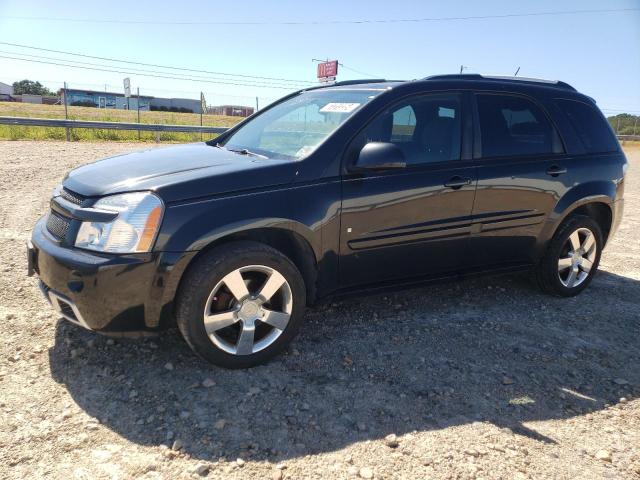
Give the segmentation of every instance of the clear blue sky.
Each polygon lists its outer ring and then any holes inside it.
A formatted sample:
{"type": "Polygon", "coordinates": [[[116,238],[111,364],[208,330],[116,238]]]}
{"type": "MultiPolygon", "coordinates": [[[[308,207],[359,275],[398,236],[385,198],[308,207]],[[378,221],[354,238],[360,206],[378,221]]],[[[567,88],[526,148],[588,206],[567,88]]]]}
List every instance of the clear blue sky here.
{"type": "MultiPolygon", "coordinates": [[[[623,12],[397,23],[287,25],[158,25],[152,22],[283,22],[374,20],[496,15],[598,9],[640,9],[640,0],[613,0],[608,2],[585,0],[519,2],[495,0],[481,2],[396,0],[392,1],[248,1],[218,2],[185,0],[168,4],[156,1],[69,1],[52,3],[47,1],[0,0],[0,41],[142,62],[242,74],[315,81],[315,66],[311,58],[336,58],[347,67],[379,77],[410,79],[440,73],[456,73],[463,64],[469,73],[512,75],[519,66],[521,76],[564,80],[595,98],[606,113],[625,111],[640,114],[640,10],[623,12]],[[151,22],[140,24],[94,23],[51,20],[51,17],[68,19],[121,20],[151,22]],[[14,17],[50,17],[46,19],[20,19],[14,17]]],[[[199,90],[205,92],[209,104],[228,102],[252,104],[252,97],[259,96],[262,103],[283,95],[288,90],[254,86],[223,85],[154,78],[131,74],[132,85],[147,94],[197,98],[199,90]]],[[[7,83],[24,78],[39,80],[51,88],[59,88],[62,81],[85,88],[120,90],[124,74],[84,70],[0,58],[0,81],[7,83]]],[[[63,58],[63,55],[0,45],[0,56],[12,56],[8,52],[63,58]]],[[[342,67],[338,79],[363,78],[360,74],[342,67]]],[[[108,62],[76,57],[75,60],[104,64],[108,62]]]]}

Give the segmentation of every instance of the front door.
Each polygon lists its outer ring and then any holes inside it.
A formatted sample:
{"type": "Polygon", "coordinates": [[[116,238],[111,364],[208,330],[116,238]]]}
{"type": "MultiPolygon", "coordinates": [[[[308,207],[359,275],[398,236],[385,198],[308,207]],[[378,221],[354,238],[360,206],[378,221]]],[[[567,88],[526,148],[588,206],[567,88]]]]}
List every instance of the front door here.
{"type": "MultiPolygon", "coordinates": [[[[470,112],[463,111],[463,95],[455,93],[419,95],[392,106],[368,125],[354,141],[357,147],[349,150],[357,153],[369,140],[395,143],[403,152],[407,163],[407,168],[372,172],[347,172],[343,178],[343,195],[341,216],[340,257],[341,284],[346,287],[455,271],[463,267],[468,245],[476,179],[475,168],[463,144],[464,116],[470,112]]],[[[355,158],[347,158],[347,162],[355,162],[355,158]]]]}

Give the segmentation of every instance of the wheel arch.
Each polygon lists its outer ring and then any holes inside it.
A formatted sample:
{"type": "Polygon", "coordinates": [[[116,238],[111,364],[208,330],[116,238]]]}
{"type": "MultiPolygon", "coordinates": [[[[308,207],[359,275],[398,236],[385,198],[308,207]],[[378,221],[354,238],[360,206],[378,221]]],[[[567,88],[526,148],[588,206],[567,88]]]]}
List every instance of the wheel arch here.
{"type": "Polygon", "coordinates": [[[611,192],[603,193],[596,193],[583,196],[580,196],[580,192],[573,192],[572,195],[567,194],[558,203],[555,210],[549,218],[541,236],[541,241],[539,244],[538,257],[543,254],[546,246],[567,218],[573,215],[584,215],[594,219],[600,225],[602,232],[604,241],[606,246],[613,224],[613,204],[615,197],[615,192],[612,196],[611,192]]]}
{"type": "Polygon", "coordinates": [[[260,224],[245,228],[236,228],[225,233],[212,234],[205,239],[201,239],[198,243],[198,252],[190,261],[180,279],[180,285],[191,267],[196,264],[203,255],[222,245],[238,241],[251,241],[269,246],[277,250],[289,258],[299,270],[305,282],[307,304],[312,304],[316,300],[317,288],[316,283],[318,275],[318,252],[314,250],[312,241],[293,228],[296,224],[289,223],[277,225],[266,225],[261,221],[260,224]]]}

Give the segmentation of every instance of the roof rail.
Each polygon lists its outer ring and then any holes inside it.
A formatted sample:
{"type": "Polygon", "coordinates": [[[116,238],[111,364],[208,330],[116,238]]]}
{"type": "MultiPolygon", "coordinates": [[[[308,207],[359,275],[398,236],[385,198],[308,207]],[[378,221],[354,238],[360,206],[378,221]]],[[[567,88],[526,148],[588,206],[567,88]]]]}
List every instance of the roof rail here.
{"type": "Polygon", "coordinates": [[[501,81],[534,84],[541,84],[569,90],[576,91],[576,89],[567,83],[560,81],[522,77],[506,76],[486,76],[478,74],[445,74],[441,75],[435,75],[424,78],[424,80],[442,80],[446,79],[453,80],[478,80],[501,81]]]}

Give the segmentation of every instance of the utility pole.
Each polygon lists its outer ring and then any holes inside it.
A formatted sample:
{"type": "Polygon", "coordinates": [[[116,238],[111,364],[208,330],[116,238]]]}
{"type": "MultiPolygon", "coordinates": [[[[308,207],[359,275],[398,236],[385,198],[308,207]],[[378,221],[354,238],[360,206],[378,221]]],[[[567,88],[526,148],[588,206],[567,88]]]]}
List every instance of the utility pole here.
{"type": "Polygon", "coordinates": [[[636,134],[636,127],[638,122],[638,118],[640,117],[636,116],[635,119],[633,133],[634,137],[636,134]]]}
{"type": "Polygon", "coordinates": [[[257,96],[256,97],[256,111],[255,109],[256,113],[259,109],[259,100],[257,96]]]}
{"type": "MultiPolygon", "coordinates": [[[[140,124],[140,91],[138,86],[137,89],[137,123],[140,124]]],[[[138,140],[142,139],[141,138],[141,133],[139,129],[138,131],[138,140]]]]}
{"type": "MultiPolygon", "coordinates": [[[[67,82],[64,82],[64,97],[65,115],[65,119],[68,120],[68,95],[67,82]]],[[[70,142],[70,131],[69,127],[66,127],[66,141],[70,142]]]]}
{"type": "MultiPolygon", "coordinates": [[[[204,95],[204,94],[201,90],[200,103],[200,125],[202,128],[203,124],[203,114],[206,107],[206,103],[204,95]]],[[[200,134],[201,138],[201,142],[203,139],[203,133],[201,130],[200,134]]]]}
{"type": "Polygon", "coordinates": [[[514,72],[514,76],[515,78],[518,74],[520,69],[520,66],[518,66],[518,67],[515,73],[514,72]]]}
{"type": "Polygon", "coordinates": [[[617,119],[616,134],[619,134],[620,126],[620,116],[619,113],[616,117],[617,119]]]}

